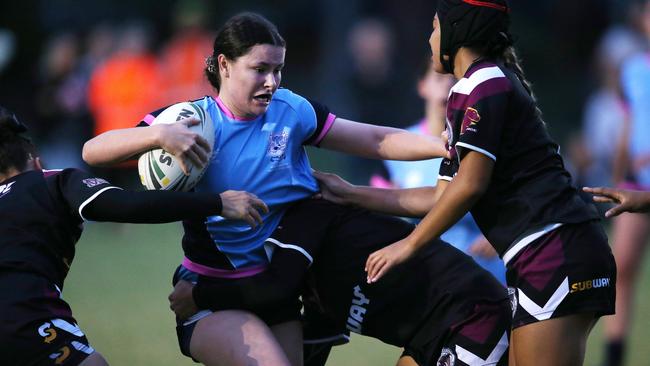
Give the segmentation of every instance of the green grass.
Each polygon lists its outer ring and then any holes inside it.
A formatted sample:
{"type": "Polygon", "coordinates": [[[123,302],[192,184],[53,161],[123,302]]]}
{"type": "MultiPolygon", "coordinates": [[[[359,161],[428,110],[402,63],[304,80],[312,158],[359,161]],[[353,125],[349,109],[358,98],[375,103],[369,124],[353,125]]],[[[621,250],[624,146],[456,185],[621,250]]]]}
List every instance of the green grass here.
{"type": "MultiPolygon", "coordinates": [[[[69,302],[80,325],[90,339],[92,345],[103,354],[112,365],[167,366],[196,364],[181,355],[177,345],[173,317],[168,307],[167,297],[171,288],[171,276],[182,257],[180,245],[181,230],[179,224],[161,225],[133,225],[91,224],[86,227],[86,231],[77,246],[77,255],[64,290],[64,297],[69,302]]],[[[650,348],[646,346],[650,333],[650,259],[647,255],[639,282],[640,289],[636,299],[636,316],[632,326],[629,348],[628,365],[647,365],[650,358],[650,348]]],[[[334,348],[328,365],[355,366],[374,365],[393,365],[400,353],[399,349],[365,337],[353,336],[351,345],[334,348]]],[[[586,366],[598,366],[601,358],[602,324],[599,323],[589,341],[586,366]]]]}

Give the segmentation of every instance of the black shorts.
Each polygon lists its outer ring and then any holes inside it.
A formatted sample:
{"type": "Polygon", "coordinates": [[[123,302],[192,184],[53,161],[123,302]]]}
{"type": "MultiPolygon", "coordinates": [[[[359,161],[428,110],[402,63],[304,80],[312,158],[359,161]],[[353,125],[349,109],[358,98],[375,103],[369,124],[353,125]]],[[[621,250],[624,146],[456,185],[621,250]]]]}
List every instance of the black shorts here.
{"type": "Polygon", "coordinates": [[[356,209],[344,208],[313,266],[309,277],[314,294],[305,298],[304,336],[308,344],[306,356],[316,366],[323,360],[327,350],[322,343],[345,342],[348,330],[359,333],[405,349],[405,354],[411,356],[421,365],[435,365],[442,356],[455,358],[460,366],[464,360],[495,359],[503,365],[507,360],[507,351],[512,311],[506,290],[492,275],[480,267],[468,256],[441,240],[434,240],[408,261],[390,271],[377,283],[367,284],[364,263],[371,253],[407,236],[413,230],[413,226],[399,219],[356,209]]]}
{"type": "Polygon", "coordinates": [[[616,266],[606,235],[598,222],[592,221],[578,224],[565,224],[532,242],[514,257],[507,265],[507,283],[512,294],[516,309],[513,316],[513,328],[540,321],[574,314],[593,312],[597,317],[614,313],[615,298],[616,266]]]}
{"type": "Polygon", "coordinates": [[[0,270],[0,330],[0,358],[2,365],[23,366],[41,366],[58,365],[73,366],[78,365],[85,359],[94,352],[83,332],[78,327],[68,304],[62,299],[56,286],[49,280],[39,275],[25,272],[9,272],[0,270]]]}

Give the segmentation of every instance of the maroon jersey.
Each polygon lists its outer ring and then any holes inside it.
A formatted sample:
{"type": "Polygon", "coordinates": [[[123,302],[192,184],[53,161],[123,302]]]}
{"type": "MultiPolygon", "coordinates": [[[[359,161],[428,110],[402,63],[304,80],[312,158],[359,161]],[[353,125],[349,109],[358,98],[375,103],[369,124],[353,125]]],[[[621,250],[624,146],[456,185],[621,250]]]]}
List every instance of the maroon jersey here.
{"type": "Polygon", "coordinates": [[[25,172],[2,182],[0,192],[0,260],[0,270],[7,269],[40,274],[61,288],[75,253],[75,244],[81,235],[83,222],[82,209],[103,191],[116,188],[104,180],[75,169],[35,171],[25,172]]]}
{"type": "Polygon", "coordinates": [[[476,151],[492,159],[495,163],[491,181],[485,193],[473,207],[471,213],[483,233],[502,256],[522,235],[554,223],[577,223],[597,219],[598,215],[594,206],[582,200],[572,185],[570,175],[564,167],[558,146],[549,136],[534,101],[516,74],[502,65],[483,60],[472,64],[464,76],[450,91],[447,110],[447,127],[451,159],[445,159],[441,165],[439,178],[451,181],[468,151],[476,151]]]}

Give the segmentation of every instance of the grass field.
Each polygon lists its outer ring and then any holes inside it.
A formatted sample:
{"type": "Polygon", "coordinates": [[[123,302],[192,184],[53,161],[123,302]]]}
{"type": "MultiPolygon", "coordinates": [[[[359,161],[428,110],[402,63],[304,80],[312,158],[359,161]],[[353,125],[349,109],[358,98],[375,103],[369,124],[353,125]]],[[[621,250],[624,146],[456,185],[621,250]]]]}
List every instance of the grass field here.
{"type": "MultiPolygon", "coordinates": [[[[159,225],[93,224],[87,225],[84,235],[77,246],[77,255],[64,290],[64,296],[70,304],[81,327],[87,334],[93,346],[103,354],[112,365],[166,366],[179,365],[195,365],[192,361],[181,355],[176,342],[173,317],[168,308],[167,296],[171,288],[171,275],[181,259],[180,239],[181,231],[179,224],[159,225]]],[[[633,325],[629,349],[628,365],[650,365],[650,349],[646,344],[650,335],[650,260],[647,255],[639,283],[641,287],[636,300],[636,318],[633,325]]],[[[350,345],[335,348],[328,365],[355,366],[374,365],[393,365],[401,350],[377,341],[362,337],[354,337],[350,345]]],[[[599,365],[601,356],[601,323],[590,338],[586,366],[599,365]]]]}

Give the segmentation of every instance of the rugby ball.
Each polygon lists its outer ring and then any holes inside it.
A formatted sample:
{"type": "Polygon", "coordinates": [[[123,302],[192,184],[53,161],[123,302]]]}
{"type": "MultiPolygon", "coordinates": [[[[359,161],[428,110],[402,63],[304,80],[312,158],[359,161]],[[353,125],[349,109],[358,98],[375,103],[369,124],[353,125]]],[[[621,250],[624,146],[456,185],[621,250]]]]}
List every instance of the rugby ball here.
{"type": "MultiPolygon", "coordinates": [[[[160,148],[145,152],[138,159],[138,169],[142,185],[149,190],[189,191],[196,185],[203,175],[207,167],[201,168],[190,164],[190,175],[185,175],[181,169],[177,158],[160,148]]],[[[213,123],[208,113],[195,102],[183,102],[169,106],[156,117],[151,125],[176,123],[183,119],[194,117],[199,119],[200,123],[189,128],[206,139],[212,149],[214,145],[214,130],[213,123]]]]}

